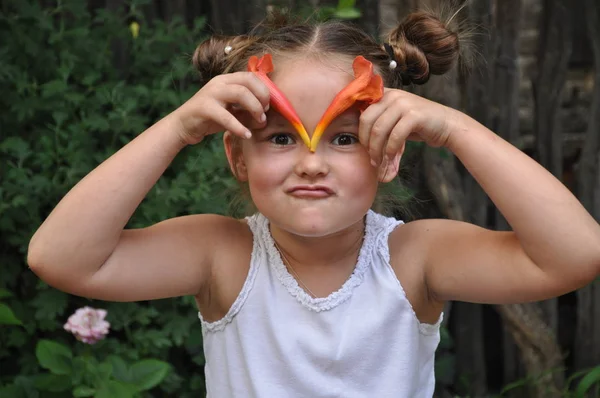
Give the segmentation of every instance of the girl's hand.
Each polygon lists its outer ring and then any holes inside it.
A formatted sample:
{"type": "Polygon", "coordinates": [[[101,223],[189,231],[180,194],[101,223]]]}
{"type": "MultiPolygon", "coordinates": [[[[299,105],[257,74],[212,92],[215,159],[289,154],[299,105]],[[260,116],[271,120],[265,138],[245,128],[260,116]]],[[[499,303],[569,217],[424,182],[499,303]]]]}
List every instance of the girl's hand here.
{"type": "Polygon", "coordinates": [[[245,110],[256,119],[259,125],[264,125],[266,119],[265,112],[268,108],[270,98],[269,91],[265,84],[252,73],[248,72],[239,72],[217,76],[211,80],[191,98],[170,115],[178,119],[178,123],[181,127],[179,134],[183,142],[192,145],[201,141],[205,136],[226,130],[242,138],[250,138],[251,134],[248,128],[240,122],[239,117],[245,110]]]}
{"type": "Polygon", "coordinates": [[[359,140],[367,149],[374,163],[378,166],[385,159],[392,159],[404,148],[405,140],[422,141],[433,147],[439,147],[447,145],[450,135],[450,126],[459,115],[458,111],[408,92],[396,89],[385,88],[384,96],[380,101],[369,106],[361,115],[359,126],[359,140]]]}

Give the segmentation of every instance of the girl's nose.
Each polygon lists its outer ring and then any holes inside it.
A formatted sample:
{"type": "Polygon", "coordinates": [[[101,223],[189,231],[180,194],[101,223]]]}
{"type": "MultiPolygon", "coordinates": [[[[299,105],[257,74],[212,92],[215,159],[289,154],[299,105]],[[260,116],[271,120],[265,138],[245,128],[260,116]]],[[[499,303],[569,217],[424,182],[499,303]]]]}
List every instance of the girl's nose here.
{"type": "Polygon", "coordinates": [[[311,152],[308,148],[303,148],[303,150],[299,152],[295,167],[295,171],[299,176],[312,178],[327,175],[329,171],[329,164],[325,152],[319,147],[315,152],[311,152]]]}

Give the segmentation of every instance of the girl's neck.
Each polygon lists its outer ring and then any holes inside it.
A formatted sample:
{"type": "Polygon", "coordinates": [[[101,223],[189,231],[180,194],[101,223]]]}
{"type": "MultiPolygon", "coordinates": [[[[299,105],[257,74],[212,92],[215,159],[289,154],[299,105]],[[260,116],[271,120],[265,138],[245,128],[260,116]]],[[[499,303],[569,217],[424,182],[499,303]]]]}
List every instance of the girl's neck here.
{"type": "Polygon", "coordinates": [[[278,248],[294,268],[330,268],[333,266],[347,264],[350,258],[354,264],[362,245],[365,232],[366,218],[364,217],[360,221],[349,227],[343,230],[327,236],[315,238],[303,237],[292,234],[270,223],[271,234],[278,248]]]}

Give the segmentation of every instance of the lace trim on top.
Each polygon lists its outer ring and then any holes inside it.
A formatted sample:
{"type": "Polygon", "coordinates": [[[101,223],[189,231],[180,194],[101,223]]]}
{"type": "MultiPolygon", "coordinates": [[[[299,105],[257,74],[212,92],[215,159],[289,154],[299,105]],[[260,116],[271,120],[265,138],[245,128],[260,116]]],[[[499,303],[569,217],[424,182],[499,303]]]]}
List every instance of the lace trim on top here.
{"type": "Polygon", "coordinates": [[[205,329],[210,332],[215,332],[223,330],[227,324],[231,322],[235,316],[240,310],[247,298],[254,284],[259,267],[264,261],[264,252],[260,247],[259,239],[261,226],[257,224],[259,220],[254,216],[245,218],[253,234],[253,246],[248,274],[241,291],[225,316],[217,321],[209,322],[204,319],[198,310],[198,316],[205,329]]]}
{"type": "Polygon", "coordinates": [[[260,214],[258,222],[260,226],[260,233],[264,235],[269,263],[272,265],[279,280],[292,296],[296,298],[304,307],[316,312],[327,311],[346,301],[351,295],[353,289],[360,285],[363,280],[365,272],[370,265],[371,254],[375,248],[376,238],[379,234],[381,229],[376,220],[376,215],[370,209],[366,216],[366,224],[365,233],[355,269],[343,285],[338,290],[323,298],[319,297],[315,298],[310,295],[299,285],[297,281],[289,272],[283,262],[280,252],[277,250],[270,232],[268,219],[260,214]]]}
{"type": "Polygon", "coordinates": [[[389,246],[387,240],[390,234],[398,225],[402,225],[403,221],[392,219],[394,218],[386,218],[379,215],[376,216],[384,218],[381,222],[384,231],[378,236],[377,247],[379,248],[379,252],[392,275],[395,279],[397,281],[401,296],[407,303],[415,321],[417,322],[420,333],[424,335],[432,335],[437,333],[443,320],[444,314],[443,311],[437,321],[433,324],[424,323],[419,320],[413,307],[409,300],[403,287],[400,281],[397,277],[391,265],[391,258],[389,250],[389,246]]]}

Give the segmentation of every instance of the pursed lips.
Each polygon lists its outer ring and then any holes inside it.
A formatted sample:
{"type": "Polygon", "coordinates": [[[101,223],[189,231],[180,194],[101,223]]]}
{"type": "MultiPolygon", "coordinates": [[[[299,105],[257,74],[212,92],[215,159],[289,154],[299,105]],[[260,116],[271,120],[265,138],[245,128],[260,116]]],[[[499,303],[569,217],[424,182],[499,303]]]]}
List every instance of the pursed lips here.
{"type": "Polygon", "coordinates": [[[294,197],[303,198],[315,199],[326,198],[334,195],[334,191],[327,186],[319,185],[297,185],[287,190],[287,193],[294,197]]]}

